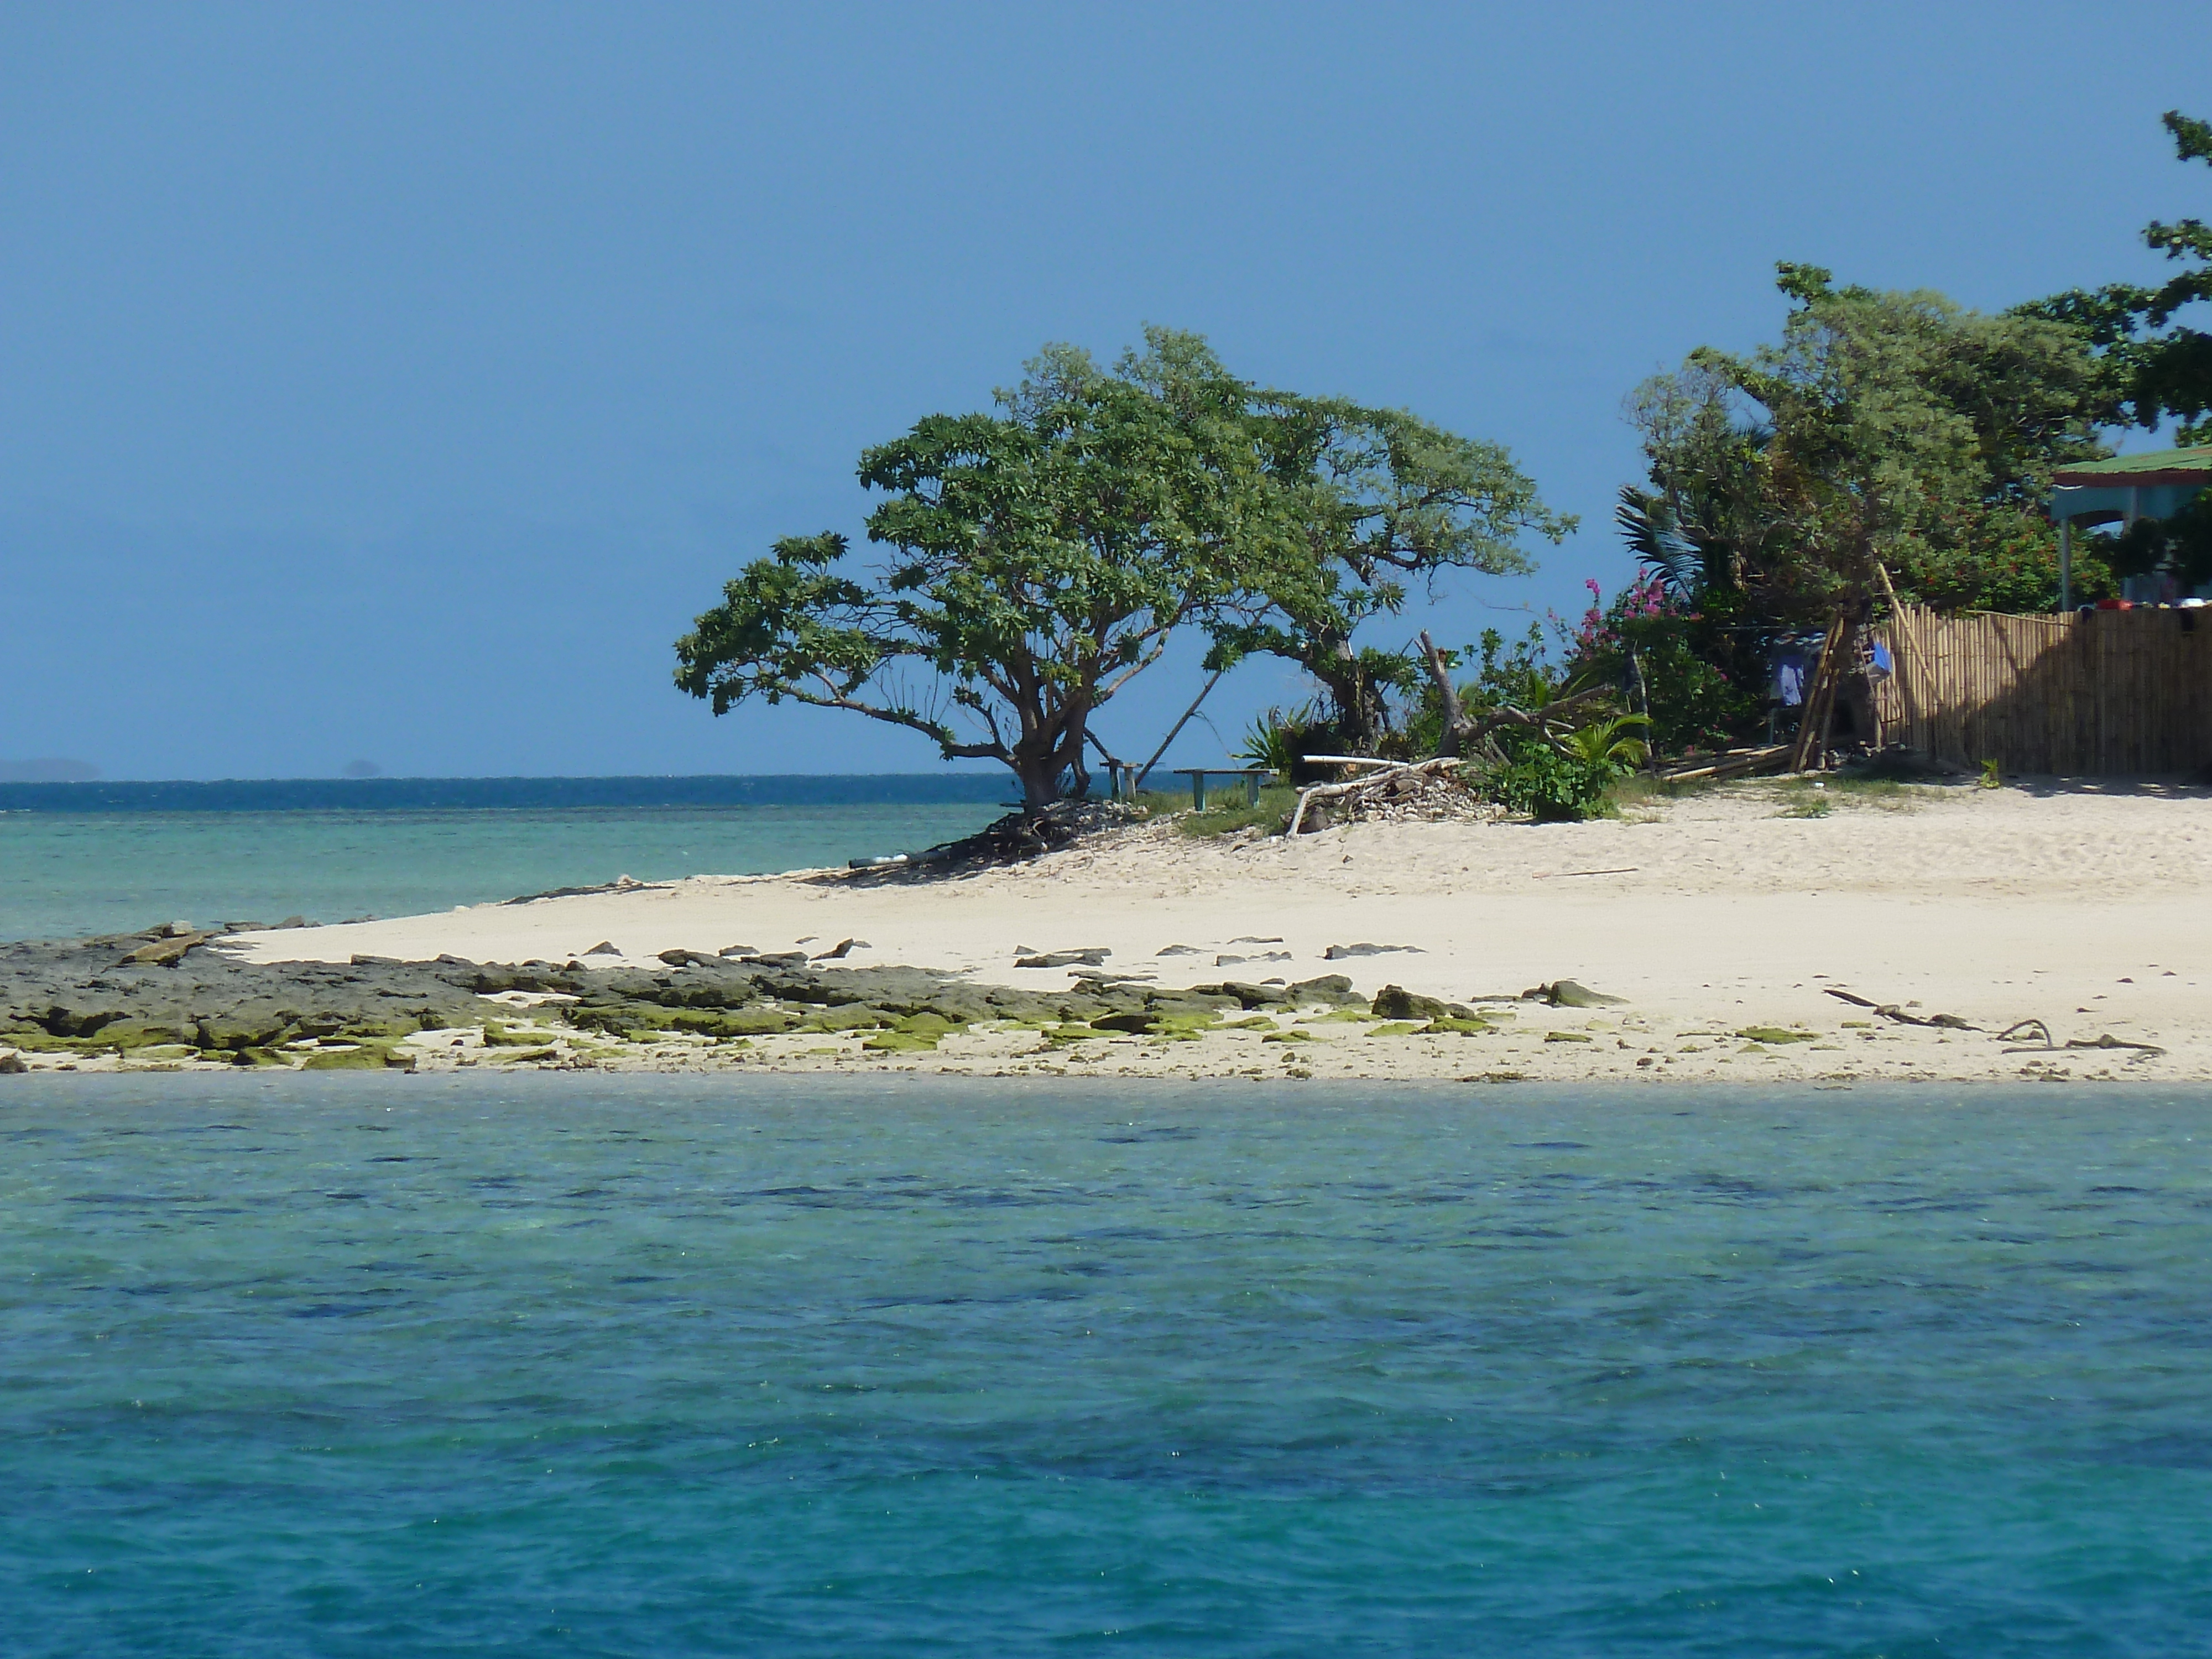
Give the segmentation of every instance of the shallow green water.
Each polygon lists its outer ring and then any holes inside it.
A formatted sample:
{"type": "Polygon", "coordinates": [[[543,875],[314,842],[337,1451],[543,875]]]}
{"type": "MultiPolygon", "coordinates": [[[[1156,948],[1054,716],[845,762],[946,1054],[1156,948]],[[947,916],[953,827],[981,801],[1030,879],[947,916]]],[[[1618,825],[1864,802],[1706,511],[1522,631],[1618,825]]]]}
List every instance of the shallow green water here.
{"type": "Polygon", "coordinates": [[[1002,810],[990,802],[896,802],[714,806],[621,806],[408,811],[0,812],[0,939],[79,937],[138,929],[163,921],[272,922],[296,914],[315,921],[410,915],[632,875],[641,880],[805,868],[923,847],[974,832],[1002,810]]]}
{"type": "Polygon", "coordinates": [[[1581,1092],[1261,1085],[1036,1088],[969,1081],[0,1078],[0,1649],[13,1654],[804,1654],[2167,1655],[2204,1650],[2212,1617],[2212,1096],[2107,1091],[1581,1092]]]}

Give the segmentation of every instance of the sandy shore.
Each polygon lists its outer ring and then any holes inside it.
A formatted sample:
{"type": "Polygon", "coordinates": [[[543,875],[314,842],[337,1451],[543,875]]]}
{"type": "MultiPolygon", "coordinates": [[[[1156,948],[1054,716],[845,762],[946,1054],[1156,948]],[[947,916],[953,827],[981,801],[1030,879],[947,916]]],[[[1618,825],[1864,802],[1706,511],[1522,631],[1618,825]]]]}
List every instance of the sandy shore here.
{"type": "MultiPolygon", "coordinates": [[[[1139,824],[1024,866],[946,876],[855,879],[842,872],[726,878],[303,931],[239,936],[233,947],[260,961],[458,956],[481,962],[568,961],[605,942],[641,967],[669,949],[823,951],[851,939],[848,963],[940,968],[990,984],[1059,989],[1070,970],[1014,966],[1023,954],[1103,948],[1106,969],[1164,987],[1347,974],[1364,995],[1389,984],[1462,1003],[1568,977],[1625,1002],[1594,1011],[1513,1003],[1507,1030],[1474,1036],[1377,1032],[1373,1022],[1293,1018],[1178,1042],[1129,1036],[1053,1047],[1026,1030],[958,1032],[930,1054],[863,1054],[856,1038],[765,1037],[738,1055],[673,1039],[623,1056],[622,1065],[1210,1075],[1449,1078],[2212,1079],[2212,791],[2163,787],[1832,790],[1757,784],[1721,789],[1586,824],[1358,824],[1300,839],[1193,840],[1170,823],[1139,824]],[[1826,994],[1834,988],[1918,1018],[1950,1015],[1977,1030],[1908,1024],[1826,994]],[[2035,1040],[1994,1035],[2029,1018],[2044,1021],[2056,1049],[2021,1054],[2035,1040]],[[2065,1046],[2108,1038],[2166,1050],[2065,1046]]],[[[470,1042],[425,1036],[416,1050],[426,1066],[479,1063],[470,1042]]]]}

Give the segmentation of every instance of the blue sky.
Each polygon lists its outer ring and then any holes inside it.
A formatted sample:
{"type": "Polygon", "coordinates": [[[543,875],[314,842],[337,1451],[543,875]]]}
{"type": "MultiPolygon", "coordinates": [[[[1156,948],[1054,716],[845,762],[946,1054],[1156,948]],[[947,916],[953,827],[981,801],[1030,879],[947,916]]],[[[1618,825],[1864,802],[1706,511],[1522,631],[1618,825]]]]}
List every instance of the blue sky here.
{"type": "MultiPolygon", "coordinates": [[[[2177,166],[2156,116],[2171,106],[2212,115],[2212,33],[2154,5],[945,6],[199,5],[0,9],[0,757],[76,756],[115,777],[330,775],[356,758],[410,775],[929,769],[927,744],[846,716],[763,708],[716,720],[669,686],[670,643],[737,566],[779,534],[860,526],[856,453],[931,410],[979,407],[1050,338],[1112,354],[1152,321],[1205,332],[1238,372],[1271,384],[1398,405],[1506,445],[1582,529],[1531,580],[1469,580],[1446,594],[1433,620],[1448,640],[1577,604],[1583,577],[1623,578],[1610,506],[1637,464],[1623,394],[1698,343],[1748,347],[1777,326],[1774,260],[1812,260],[1871,285],[1936,288],[1978,307],[2160,269],[2136,235],[2145,220],[2212,209],[2205,173],[2177,166]]],[[[1100,722],[1118,751],[1145,752],[1194,688],[1194,651],[1156,668],[1100,722]]],[[[1253,709],[1298,695],[1287,676],[1255,665],[1218,693],[1214,723],[1231,747],[1253,709]]],[[[1178,757],[1211,762],[1223,744],[1195,728],[1178,757]]]]}

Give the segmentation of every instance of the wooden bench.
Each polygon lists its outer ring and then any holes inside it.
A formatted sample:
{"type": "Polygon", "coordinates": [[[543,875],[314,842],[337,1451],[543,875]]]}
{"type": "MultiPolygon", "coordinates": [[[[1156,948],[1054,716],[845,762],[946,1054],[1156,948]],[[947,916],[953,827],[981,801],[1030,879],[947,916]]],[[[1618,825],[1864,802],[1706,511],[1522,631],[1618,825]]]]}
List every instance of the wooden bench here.
{"type": "Polygon", "coordinates": [[[1201,811],[1206,807],[1206,784],[1208,777],[1242,778],[1245,784],[1246,805],[1256,807],[1262,781],[1273,776],[1273,769],[1261,765],[1242,769],[1174,769],[1176,775],[1189,778],[1192,793],[1192,811],[1201,811]]]}

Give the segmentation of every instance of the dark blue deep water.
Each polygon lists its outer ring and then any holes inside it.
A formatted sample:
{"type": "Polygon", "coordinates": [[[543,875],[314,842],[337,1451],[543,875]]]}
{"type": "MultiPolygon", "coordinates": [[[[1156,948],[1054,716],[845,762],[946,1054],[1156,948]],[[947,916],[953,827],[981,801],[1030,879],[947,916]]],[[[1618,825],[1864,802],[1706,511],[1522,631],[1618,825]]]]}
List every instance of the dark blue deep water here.
{"type": "Polygon", "coordinates": [[[1868,1089],[1781,1094],[1253,1085],[1111,1088],[904,1079],[0,1078],[0,1650],[12,1655],[1967,1655],[2166,1656],[2212,1650],[2212,1101],[2205,1093],[1868,1089]]]}

